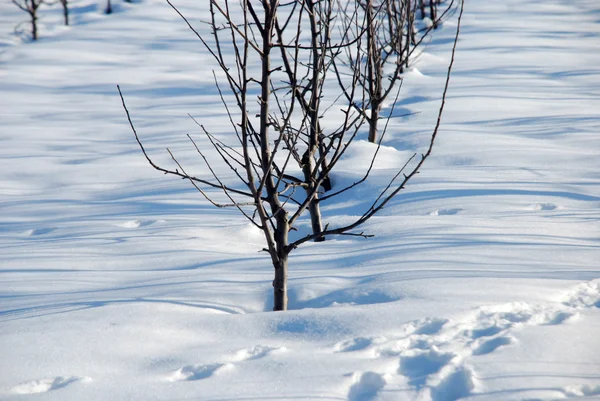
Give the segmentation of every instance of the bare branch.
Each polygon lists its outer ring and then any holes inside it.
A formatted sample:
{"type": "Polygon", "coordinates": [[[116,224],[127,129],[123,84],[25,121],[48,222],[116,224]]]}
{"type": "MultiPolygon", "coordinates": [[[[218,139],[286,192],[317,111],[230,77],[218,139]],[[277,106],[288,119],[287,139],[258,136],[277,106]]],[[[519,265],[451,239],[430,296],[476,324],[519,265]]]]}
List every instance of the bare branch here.
{"type": "Polygon", "coordinates": [[[442,99],[435,127],[431,136],[428,148],[426,153],[422,155],[419,161],[409,174],[405,174],[404,178],[396,188],[387,196],[383,197],[386,192],[408,164],[417,154],[413,155],[393,178],[388,185],[368,210],[359,218],[351,224],[341,227],[333,229],[326,229],[319,233],[315,233],[306,236],[289,244],[289,251],[306,242],[318,237],[328,235],[339,235],[351,230],[364,223],[372,217],[378,212],[396,195],[405,187],[409,180],[417,174],[427,158],[430,156],[436,138],[438,133],[445,104],[452,69],[455,58],[456,48],[460,31],[461,21],[464,8],[464,1],[461,1],[461,5],[457,23],[457,27],[450,60],[446,76],[442,99]],[[383,198],[383,199],[378,205],[377,203],[383,198]]]}
{"type": "Polygon", "coordinates": [[[129,111],[126,106],[119,84],[117,87],[122,103],[122,105],[126,113],[129,124],[133,132],[139,146],[146,159],[153,168],[166,174],[174,175],[182,178],[191,180],[195,182],[200,183],[216,188],[229,191],[233,193],[250,197],[254,196],[249,193],[210,182],[196,177],[181,173],[178,171],[169,170],[161,167],[154,163],[148,154],[139,137],[131,119],[129,111]]]}

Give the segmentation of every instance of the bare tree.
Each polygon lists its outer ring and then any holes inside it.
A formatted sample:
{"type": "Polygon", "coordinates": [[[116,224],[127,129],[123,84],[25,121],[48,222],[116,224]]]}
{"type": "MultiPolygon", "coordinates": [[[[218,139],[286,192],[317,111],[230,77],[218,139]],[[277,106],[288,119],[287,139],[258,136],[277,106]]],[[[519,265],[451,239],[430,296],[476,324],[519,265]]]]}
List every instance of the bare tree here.
{"type": "MultiPolygon", "coordinates": [[[[399,90],[404,70],[409,64],[410,57],[424,39],[437,25],[436,24],[419,32],[415,28],[416,4],[411,0],[365,0],[357,2],[360,8],[352,8],[348,2],[343,8],[342,19],[342,29],[345,35],[353,36],[354,32],[350,27],[355,24],[356,11],[364,14],[366,23],[366,39],[362,41],[364,48],[362,52],[357,53],[354,48],[348,49],[344,58],[334,61],[334,66],[338,69],[342,66],[346,67],[359,74],[358,83],[366,90],[367,104],[357,104],[357,110],[364,112],[369,128],[368,140],[373,143],[378,140],[379,125],[382,107],[391,94],[399,90]]],[[[441,17],[445,17],[455,4],[455,0],[451,0],[441,17]]],[[[350,97],[342,80],[339,85],[344,91],[346,98],[350,97]]]]}
{"type": "Polygon", "coordinates": [[[12,0],[13,4],[14,4],[19,8],[24,11],[28,14],[30,19],[32,40],[38,40],[38,29],[37,25],[38,17],[38,10],[41,5],[44,4],[44,0],[12,0]]]}
{"type": "MultiPolygon", "coordinates": [[[[361,179],[347,186],[333,189],[321,197],[319,188],[352,144],[365,122],[364,113],[357,110],[356,103],[364,102],[365,92],[358,83],[360,72],[352,71],[343,79],[348,86],[345,90],[347,96],[327,96],[327,74],[340,74],[333,66],[333,59],[350,46],[357,53],[361,53],[367,30],[367,20],[355,13],[354,35],[332,35],[338,10],[333,0],[302,0],[280,4],[278,0],[210,0],[210,18],[211,40],[201,35],[179,11],[167,0],[188,25],[220,67],[214,74],[217,89],[231,125],[231,142],[216,136],[197,123],[218,157],[236,178],[232,184],[220,176],[195,140],[188,134],[191,145],[205,165],[207,176],[198,177],[188,173],[182,162],[167,148],[175,167],[166,169],[153,161],[137,133],[119,87],[119,93],[131,128],[143,154],[151,166],[160,172],[186,179],[215,207],[234,207],[253,225],[262,231],[274,271],[274,310],[287,310],[288,255],[303,243],[330,235],[371,236],[354,230],[381,210],[417,173],[431,153],[441,120],[459,31],[457,30],[438,117],[426,152],[417,157],[414,153],[374,199],[363,214],[348,224],[333,227],[313,220],[313,212],[322,203],[352,189],[367,179],[379,150],[377,146],[369,167],[361,179]],[[302,217],[308,210],[311,218],[311,232],[301,231],[302,217]],[[222,193],[220,202],[215,196],[214,189],[222,193]],[[290,238],[290,231],[299,231],[290,238]]],[[[334,78],[333,88],[339,88],[334,78]]]]}
{"type": "Polygon", "coordinates": [[[417,0],[421,15],[421,19],[425,19],[427,17],[426,12],[426,2],[429,7],[429,17],[432,23],[432,28],[436,30],[439,25],[440,20],[438,17],[438,6],[441,2],[441,0],[428,0],[427,2],[424,0],[417,0]]]}

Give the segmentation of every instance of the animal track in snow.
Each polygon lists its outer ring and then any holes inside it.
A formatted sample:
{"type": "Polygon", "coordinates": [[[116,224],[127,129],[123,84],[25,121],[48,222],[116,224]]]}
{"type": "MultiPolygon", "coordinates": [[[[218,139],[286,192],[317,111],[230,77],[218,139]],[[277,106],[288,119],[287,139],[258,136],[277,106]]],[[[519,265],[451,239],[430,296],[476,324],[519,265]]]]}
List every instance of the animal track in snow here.
{"type": "Polygon", "coordinates": [[[563,305],[573,308],[600,307],[600,279],[590,281],[579,284],[566,294],[562,301],[563,305]]]}
{"type": "Polygon", "coordinates": [[[18,385],[12,388],[11,392],[18,394],[37,394],[59,389],[78,381],[88,382],[92,380],[88,377],[66,376],[58,376],[58,377],[29,381],[18,385]]]}
{"type": "Polygon", "coordinates": [[[148,226],[158,222],[164,222],[164,220],[130,220],[120,224],[121,227],[126,228],[131,228],[129,229],[137,228],[145,226],[148,226]]]}
{"type": "Polygon", "coordinates": [[[479,329],[474,329],[468,330],[466,331],[466,335],[470,337],[475,339],[483,337],[488,337],[493,336],[503,331],[503,328],[493,325],[491,326],[486,327],[479,329]]]}
{"type": "Polygon", "coordinates": [[[216,364],[200,365],[187,365],[175,371],[169,378],[169,380],[174,381],[190,381],[206,379],[214,375],[227,370],[233,368],[233,364],[229,364],[214,363],[216,364]]]}
{"type": "Polygon", "coordinates": [[[490,353],[502,346],[508,345],[516,341],[513,336],[500,336],[488,339],[482,342],[473,350],[472,355],[485,355],[490,353]]]}
{"type": "MultiPolygon", "coordinates": [[[[191,381],[208,379],[214,375],[220,374],[236,367],[231,361],[226,363],[217,363],[207,364],[187,365],[182,367],[171,373],[166,379],[170,381],[191,381]]],[[[273,347],[257,345],[252,347],[238,351],[227,359],[236,362],[248,361],[262,358],[273,353],[285,351],[286,347],[273,347]]]]}
{"type": "Polygon", "coordinates": [[[260,345],[256,345],[256,346],[238,351],[234,356],[234,360],[237,361],[252,360],[262,358],[272,353],[285,351],[287,349],[284,347],[272,347],[260,345]]]}
{"type": "Polygon", "coordinates": [[[434,344],[429,350],[415,349],[411,349],[404,352],[400,358],[400,365],[397,372],[409,379],[409,384],[414,386],[418,389],[422,387],[426,383],[428,376],[439,371],[457,355],[451,352],[441,352],[434,344]]]}
{"type": "Polygon", "coordinates": [[[447,209],[442,209],[436,210],[430,213],[431,216],[440,216],[451,215],[455,215],[464,210],[461,208],[449,208],[447,209]]]}
{"type": "Polygon", "coordinates": [[[557,312],[545,323],[543,324],[550,325],[556,325],[560,324],[577,317],[579,314],[576,312],[564,311],[560,312],[561,311],[557,312]]]}
{"type": "Polygon", "coordinates": [[[562,207],[552,203],[537,203],[530,206],[529,209],[535,211],[551,211],[555,210],[562,209],[562,207]]]}
{"type": "Polygon", "coordinates": [[[440,318],[425,318],[414,321],[405,324],[402,330],[405,334],[407,336],[415,334],[424,335],[434,335],[440,332],[449,320],[440,318]]]}
{"type": "Polygon", "coordinates": [[[419,322],[419,327],[416,328],[414,332],[416,334],[429,335],[433,335],[439,333],[442,329],[447,322],[448,324],[448,319],[425,319],[419,322]]]}
{"type": "Polygon", "coordinates": [[[49,227],[47,228],[40,228],[27,230],[24,234],[27,236],[31,236],[33,237],[48,234],[56,230],[57,229],[53,227],[49,227]]]}
{"type": "Polygon", "coordinates": [[[560,324],[577,315],[577,311],[559,304],[546,306],[538,305],[532,305],[522,302],[516,302],[480,308],[476,319],[476,323],[479,327],[483,326],[485,331],[493,327],[493,330],[501,329],[504,330],[515,327],[527,325],[547,325],[560,324]]]}
{"type": "Polygon", "coordinates": [[[576,397],[591,397],[600,395],[600,384],[594,387],[585,385],[583,386],[570,386],[565,388],[564,391],[565,395],[571,398],[576,397]]]}
{"type": "MultiPolygon", "coordinates": [[[[600,307],[600,279],[575,285],[558,303],[532,304],[521,302],[514,302],[480,307],[471,314],[459,320],[437,319],[424,319],[407,323],[401,329],[398,337],[378,342],[374,355],[384,357],[399,357],[398,374],[404,376],[410,385],[418,392],[423,394],[414,398],[422,397],[436,401],[454,401],[471,395],[479,386],[476,372],[468,364],[469,358],[475,358],[496,352],[504,347],[517,345],[517,339],[510,334],[513,330],[531,326],[564,324],[577,317],[581,308],[600,307]]],[[[339,343],[335,346],[340,349],[368,349],[374,345],[366,339],[359,338],[339,343]]],[[[600,387],[596,388],[582,387],[565,390],[565,395],[574,397],[596,395],[600,394],[600,387]]],[[[351,401],[364,399],[360,398],[350,398],[351,401]]]]}
{"type": "Polygon", "coordinates": [[[352,378],[353,382],[348,394],[348,401],[368,401],[374,399],[387,382],[384,376],[378,373],[369,371],[364,373],[356,372],[354,373],[352,378]]]}
{"type": "Polygon", "coordinates": [[[469,396],[476,387],[478,383],[477,378],[472,368],[465,366],[461,366],[457,367],[449,367],[448,372],[444,372],[439,381],[439,382],[433,384],[430,393],[432,401],[454,401],[469,396]]]}
{"type": "Polygon", "coordinates": [[[350,352],[363,350],[371,346],[373,342],[372,338],[359,337],[351,339],[342,341],[334,345],[334,352],[350,352]]]}

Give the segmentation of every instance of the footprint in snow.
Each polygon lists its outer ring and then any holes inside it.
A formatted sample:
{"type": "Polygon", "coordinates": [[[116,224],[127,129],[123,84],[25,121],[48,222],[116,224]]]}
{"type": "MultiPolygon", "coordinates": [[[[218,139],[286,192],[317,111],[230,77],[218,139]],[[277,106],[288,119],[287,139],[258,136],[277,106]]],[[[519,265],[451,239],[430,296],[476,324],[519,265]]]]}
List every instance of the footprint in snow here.
{"type": "Polygon", "coordinates": [[[438,318],[424,318],[407,323],[403,326],[403,330],[406,335],[411,335],[415,334],[422,335],[434,335],[439,333],[449,321],[448,319],[438,318]]]}
{"type": "MultiPolygon", "coordinates": [[[[193,381],[206,379],[232,369],[236,366],[232,363],[214,363],[210,364],[187,365],[180,368],[168,376],[167,380],[172,381],[193,381]]],[[[235,353],[231,359],[235,362],[239,362],[259,359],[276,352],[286,351],[286,347],[273,347],[258,345],[253,347],[241,350],[235,353]]]]}
{"type": "MultiPolygon", "coordinates": [[[[432,318],[426,318],[407,323],[403,327],[403,335],[399,339],[388,341],[384,338],[377,339],[375,343],[379,344],[375,351],[375,355],[387,357],[397,356],[409,349],[418,349],[422,350],[429,349],[440,342],[435,340],[435,335],[441,332],[449,321],[448,319],[432,318]]],[[[370,339],[358,338],[336,344],[336,352],[344,352],[357,350],[367,348],[374,341],[370,339]],[[367,340],[372,342],[367,344],[367,340]]]]}
{"type": "Polygon", "coordinates": [[[548,306],[533,305],[523,302],[513,302],[509,303],[484,307],[480,308],[475,323],[478,326],[500,328],[504,330],[517,326],[530,325],[543,325],[566,320],[575,312],[564,310],[552,305],[548,306]]]}
{"type": "Polygon", "coordinates": [[[435,345],[426,350],[418,349],[412,349],[404,351],[400,358],[400,364],[397,372],[409,379],[409,384],[419,389],[425,385],[429,376],[430,375],[438,372],[458,355],[452,352],[442,352],[435,345]]]}
{"type": "Polygon", "coordinates": [[[348,395],[348,401],[368,401],[373,400],[386,384],[386,380],[384,376],[378,373],[369,371],[363,373],[355,372],[352,377],[353,384],[350,387],[348,395]]]}
{"type": "Polygon", "coordinates": [[[432,383],[432,386],[429,390],[432,401],[455,401],[468,396],[475,390],[478,384],[477,378],[472,368],[465,366],[449,366],[448,371],[443,373],[436,383],[432,383]]]}
{"type": "Polygon", "coordinates": [[[33,237],[48,234],[56,230],[57,229],[53,227],[51,228],[40,228],[27,230],[24,234],[26,235],[24,236],[29,236],[33,237]]]}
{"type": "Polygon", "coordinates": [[[449,208],[447,209],[443,209],[435,210],[428,215],[435,216],[455,215],[464,210],[461,208],[449,208]]]}
{"type": "Polygon", "coordinates": [[[580,397],[592,397],[600,395],[600,385],[594,386],[585,385],[581,386],[569,386],[563,389],[565,395],[571,398],[580,397]]]}
{"type": "Polygon", "coordinates": [[[511,344],[517,340],[511,336],[498,336],[484,341],[478,344],[476,348],[473,351],[473,355],[485,355],[490,353],[503,346],[511,344]]]}
{"type": "MultiPolygon", "coordinates": [[[[516,339],[510,334],[513,329],[527,326],[554,325],[566,323],[578,316],[578,310],[585,308],[600,307],[600,279],[578,284],[556,303],[534,305],[523,302],[516,302],[480,307],[471,317],[456,321],[445,319],[425,319],[407,323],[402,328],[402,334],[395,339],[388,340],[384,338],[378,339],[375,355],[383,357],[400,357],[397,373],[405,377],[412,386],[425,398],[434,401],[453,401],[470,396],[478,386],[477,373],[466,363],[468,358],[481,356],[496,352],[503,347],[518,343],[516,339]],[[451,346],[453,351],[446,351],[451,346]]],[[[358,401],[369,400],[375,397],[383,386],[377,377],[383,380],[383,376],[370,372],[371,376],[357,377],[349,395],[349,401],[358,401]]],[[[373,345],[373,339],[360,337],[335,344],[335,352],[346,352],[368,348],[373,345]]],[[[581,396],[600,395],[600,388],[582,388],[572,390],[573,396],[581,396]]]]}
{"type": "Polygon", "coordinates": [[[163,222],[165,221],[163,220],[130,220],[120,224],[121,227],[126,228],[132,229],[151,225],[156,223],[163,222]]]}
{"type": "Polygon", "coordinates": [[[551,211],[559,209],[559,206],[556,205],[552,203],[538,203],[531,206],[531,210],[538,211],[551,211]]]}
{"type": "Polygon", "coordinates": [[[578,317],[580,315],[576,312],[562,311],[557,312],[553,313],[552,317],[550,317],[546,323],[543,324],[547,325],[556,325],[564,323],[570,320],[578,317]]]}
{"type": "Polygon", "coordinates": [[[433,335],[439,333],[443,328],[449,321],[448,319],[433,319],[430,318],[419,321],[419,326],[415,329],[414,333],[424,335],[433,335]]]}
{"type": "Polygon", "coordinates": [[[563,297],[562,302],[565,306],[578,309],[590,307],[595,307],[600,308],[600,279],[582,283],[576,286],[563,297]]]}
{"type": "Polygon", "coordinates": [[[284,347],[272,347],[260,345],[256,345],[256,346],[238,351],[234,356],[233,360],[238,361],[253,360],[262,358],[272,353],[281,352],[285,351],[287,349],[284,347]]]}
{"type": "Polygon", "coordinates": [[[363,350],[367,348],[373,344],[373,338],[358,337],[342,341],[334,345],[333,351],[337,353],[342,352],[350,352],[363,350]]]}
{"type": "Polygon", "coordinates": [[[91,381],[91,379],[87,377],[67,376],[59,376],[52,378],[48,378],[30,381],[20,384],[12,388],[11,391],[16,394],[33,394],[42,393],[59,389],[67,386],[78,381],[87,382],[91,381]]]}
{"type": "Polygon", "coordinates": [[[503,328],[495,325],[490,326],[481,328],[467,330],[466,335],[471,338],[476,339],[483,337],[490,337],[495,335],[503,331],[503,328]]]}
{"type": "Polygon", "coordinates": [[[190,381],[201,380],[206,379],[214,375],[233,368],[233,364],[225,364],[215,363],[217,364],[199,365],[187,365],[175,371],[169,378],[170,381],[190,381]]]}

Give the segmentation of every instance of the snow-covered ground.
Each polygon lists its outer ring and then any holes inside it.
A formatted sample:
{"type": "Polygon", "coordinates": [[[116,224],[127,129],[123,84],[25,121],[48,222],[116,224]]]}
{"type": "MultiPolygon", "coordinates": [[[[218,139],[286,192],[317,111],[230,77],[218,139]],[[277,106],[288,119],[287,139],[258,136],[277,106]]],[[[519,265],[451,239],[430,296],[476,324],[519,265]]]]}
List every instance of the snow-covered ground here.
{"type": "MultiPolygon", "coordinates": [[[[73,0],[73,27],[60,27],[60,7],[42,10],[40,42],[28,43],[13,35],[13,28],[25,16],[7,0],[0,5],[0,400],[231,400],[511,400],[600,399],[600,6],[596,0],[467,0],[449,99],[434,154],[410,186],[363,229],[376,238],[346,237],[304,245],[290,256],[290,312],[270,313],[272,270],[259,234],[233,210],[215,209],[185,182],[167,178],[151,169],[141,155],[128,126],[115,88],[120,83],[137,127],[153,156],[168,164],[167,145],[201,173],[184,134],[199,133],[188,112],[220,134],[228,127],[211,79],[214,63],[177,15],[161,0],[148,0],[135,4],[119,3],[114,15],[103,16],[93,0],[73,0]]],[[[396,113],[419,112],[393,121],[372,182],[323,207],[325,218],[335,223],[364,209],[369,194],[383,183],[411,151],[422,151],[434,124],[456,22],[453,18],[438,31],[407,74],[396,113]]],[[[359,175],[373,146],[360,141],[333,178],[339,182],[359,175]]],[[[182,11],[196,22],[206,16],[205,1],[178,0],[182,11]]]]}

